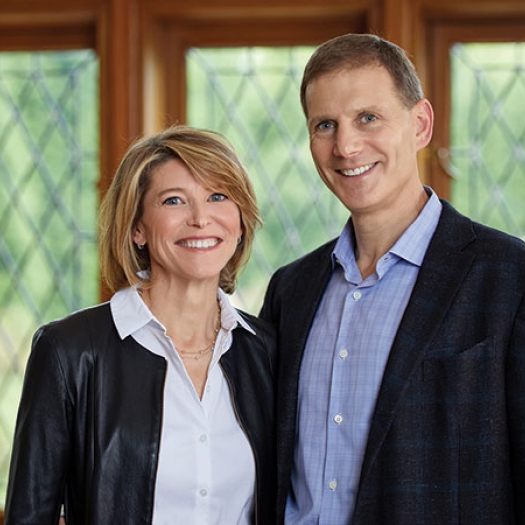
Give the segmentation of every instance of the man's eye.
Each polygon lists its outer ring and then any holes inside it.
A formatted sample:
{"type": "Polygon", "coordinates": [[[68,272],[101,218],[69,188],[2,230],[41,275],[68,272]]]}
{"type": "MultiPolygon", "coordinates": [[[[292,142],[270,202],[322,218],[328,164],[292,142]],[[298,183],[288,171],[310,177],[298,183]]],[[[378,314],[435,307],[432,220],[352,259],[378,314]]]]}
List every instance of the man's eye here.
{"type": "Polygon", "coordinates": [[[227,199],[227,196],[223,194],[217,193],[215,193],[210,196],[210,201],[213,202],[221,202],[227,199]]]}
{"type": "Polygon", "coordinates": [[[317,125],[317,129],[318,129],[322,131],[329,130],[335,127],[333,123],[329,121],[324,121],[326,122],[322,122],[317,125]]]}
{"type": "Polygon", "coordinates": [[[366,114],[362,116],[361,115],[360,121],[361,119],[361,122],[366,124],[367,123],[375,121],[376,119],[375,115],[370,114],[366,114]]]}

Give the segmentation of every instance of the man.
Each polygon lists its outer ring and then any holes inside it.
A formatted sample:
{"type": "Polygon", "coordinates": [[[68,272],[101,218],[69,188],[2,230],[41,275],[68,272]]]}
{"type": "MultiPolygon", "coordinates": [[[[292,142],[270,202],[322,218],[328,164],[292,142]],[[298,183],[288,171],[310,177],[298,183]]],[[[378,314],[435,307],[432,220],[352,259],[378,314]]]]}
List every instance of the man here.
{"type": "Polygon", "coordinates": [[[278,522],[288,525],[525,525],[525,245],[519,240],[475,223],[460,214],[419,181],[416,153],[430,143],[434,111],[423,93],[413,66],[399,47],[372,35],[344,35],[321,45],[307,63],[301,88],[301,98],[308,125],[312,157],[323,181],[352,214],[339,238],[277,271],[269,284],[261,315],[278,326],[280,350],[278,425],[279,482],[278,522]]]}

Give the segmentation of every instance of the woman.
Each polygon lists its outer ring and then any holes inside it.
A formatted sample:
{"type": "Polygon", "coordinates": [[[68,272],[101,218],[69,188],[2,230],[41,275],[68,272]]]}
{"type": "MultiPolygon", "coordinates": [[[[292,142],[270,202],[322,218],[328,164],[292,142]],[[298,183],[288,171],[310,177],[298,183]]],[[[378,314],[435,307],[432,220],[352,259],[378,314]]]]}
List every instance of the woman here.
{"type": "Polygon", "coordinates": [[[234,291],[237,273],[247,260],[259,219],[254,193],[246,172],[231,147],[217,134],[178,125],[134,144],[125,155],[100,209],[101,272],[110,290],[115,292],[110,302],[78,312],[40,328],[34,336],[17,422],[5,512],[5,525],[57,524],[62,503],[67,525],[164,524],[263,525],[272,523],[274,478],[273,426],[273,373],[275,353],[273,333],[263,322],[232,307],[226,295],[234,291]]]}

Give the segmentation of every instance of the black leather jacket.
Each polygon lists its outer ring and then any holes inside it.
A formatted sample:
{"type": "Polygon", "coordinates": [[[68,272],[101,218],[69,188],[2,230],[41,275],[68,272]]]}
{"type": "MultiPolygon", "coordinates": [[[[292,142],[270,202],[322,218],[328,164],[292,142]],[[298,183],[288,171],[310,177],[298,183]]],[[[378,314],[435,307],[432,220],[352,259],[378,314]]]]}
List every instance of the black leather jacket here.
{"type": "MultiPolygon", "coordinates": [[[[166,360],[142,348],[131,336],[121,341],[112,320],[109,304],[105,303],[44,326],[36,332],[27,368],[16,428],[5,510],[5,525],[57,525],[61,502],[65,502],[67,525],[147,525],[151,524],[163,407],[163,393],[166,370],[166,360]]],[[[273,333],[266,323],[243,313],[256,332],[256,336],[239,326],[234,330],[232,347],[219,361],[230,386],[238,419],[251,444],[256,464],[256,490],[254,525],[273,525],[275,477],[274,430],[274,377],[275,345],[273,333]]]]}

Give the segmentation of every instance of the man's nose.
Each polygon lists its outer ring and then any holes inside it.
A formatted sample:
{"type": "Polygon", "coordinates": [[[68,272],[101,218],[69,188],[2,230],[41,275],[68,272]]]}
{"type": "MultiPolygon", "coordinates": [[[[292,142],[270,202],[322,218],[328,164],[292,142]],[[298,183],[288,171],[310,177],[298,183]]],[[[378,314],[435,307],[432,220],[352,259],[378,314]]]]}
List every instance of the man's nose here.
{"type": "Polygon", "coordinates": [[[337,129],[334,144],[334,155],[342,157],[349,157],[357,153],[361,148],[361,139],[358,131],[348,124],[344,126],[340,124],[337,129]]]}

